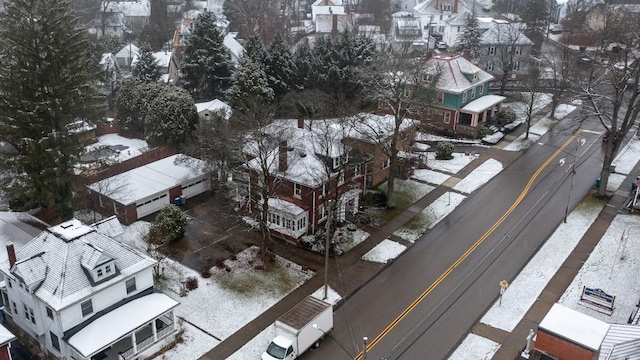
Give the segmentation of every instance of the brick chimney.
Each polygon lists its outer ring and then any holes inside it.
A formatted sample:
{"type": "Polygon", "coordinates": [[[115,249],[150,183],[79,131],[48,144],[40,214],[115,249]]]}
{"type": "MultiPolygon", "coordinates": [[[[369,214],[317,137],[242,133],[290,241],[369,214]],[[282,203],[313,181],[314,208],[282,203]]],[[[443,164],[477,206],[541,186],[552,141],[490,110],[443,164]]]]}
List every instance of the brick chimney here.
{"type": "Polygon", "coordinates": [[[15,250],[14,246],[12,242],[8,242],[6,245],[6,248],[8,256],[10,267],[11,267],[15,264],[17,259],[16,258],[15,250]]]}
{"type": "Polygon", "coordinates": [[[441,10],[440,9],[440,3],[439,1],[441,0],[436,0],[435,5],[436,12],[437,11],[441,10]]]}
{"type": "Polygon", "coordinates": [[[324,0],[324,4],[322,5],[327,6],[329,5],[329,0],[324,0]]]}
{"type": "Polygon", "coordinates": [[[454,0],[453,13],[457,13],[458,11],[458,1],[460,0],[454,0]]]}
{"type": "Polygon", "coordinates": [[[335,14],[333,14],[332,17],[332,24],[331,35],[332,39],[336,39],[338,35],[338,16],[335,14]]]}
{"type": "Polygon", "coordinates": [[[467,61],[471,61],[471,53],[469,49],[464,49],[463,52],[463,58],[467,60],[467,61]]]}
{"type": "Polygon", "coordinates": [[[288,151],[287,146],[287,141],[285,140],[286,141],[281,141],[279,144],[279,156],[278,171],[280,172],[284,172],[287,170],[288,166],[287,151],[288,151]]]}
{"type": "Polygon", "coordinates": [[[300,129],[304,129],[304,117],[302,116],[298,116],[297,121],[297,127],[300,129]]]}

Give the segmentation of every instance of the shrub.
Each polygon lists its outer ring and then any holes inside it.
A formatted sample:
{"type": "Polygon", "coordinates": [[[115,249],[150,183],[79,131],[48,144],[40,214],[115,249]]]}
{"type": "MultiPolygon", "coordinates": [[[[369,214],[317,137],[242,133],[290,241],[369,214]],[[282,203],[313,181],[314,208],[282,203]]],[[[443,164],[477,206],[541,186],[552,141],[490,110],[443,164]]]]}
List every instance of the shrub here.
{"type": "Polygon", "coordinates": [[[498,112],[495,118],[495,121],[498,126],[503,126],[511,123],[516,119],[516,115],[514,111],[510,109],[506,108],[504,108],[499,112],[498,112]]]}
{"type": "Polygon", "coordinates": [[[377,191],[368,191],[363,197],[363,204],[366,206],[371,206],[378,207],[385,206],[387,201],[387,198],[385,193],[377,191]]]}
{"type": "Polygon", "coordinates": [[[198,279],[194,277],[189,277],[186,279],[185,286],[187,291],[191,291],[197,289],[198,287],[198,279]]]}
{"type": "Polygon", "coordinates": [[[453,153],[455,149],[454,145],[450,143],[446,142],[440,142],[437,144],[436,151],[436,159],[439,160],[448,160],[453,159],[453,153]]]}
{"type": "Polygon", "coordinates": [[[168,205],[159,212],[151,226],[150,233],[157,232],[156,236],[160,236],[165,241],[175,241],[181,239],[184,235],[187,222],[187,217],[176,205],[168,205]]]}

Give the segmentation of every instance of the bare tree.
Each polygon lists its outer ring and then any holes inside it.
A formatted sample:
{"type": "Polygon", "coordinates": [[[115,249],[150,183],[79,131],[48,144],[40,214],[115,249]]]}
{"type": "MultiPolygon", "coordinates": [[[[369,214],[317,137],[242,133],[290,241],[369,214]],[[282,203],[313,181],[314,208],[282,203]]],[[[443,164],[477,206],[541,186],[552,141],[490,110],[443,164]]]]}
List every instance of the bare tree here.
{"type": "Polygon", "coordinates": [[[542,58],[543,64],[545,65],[544,74],[544,78],[545,84],[552,88],[552,102],[551,117],[555,117],[555,112],[560,102],[570,88],[570,67],[572,58],[569,47],[562,47],[561,52],[551,51],[543,53],[542,58]]]}
{"type": "Polygon", "coordinates": [[[389,171],[387,191],[387,207],[391,208],[395,207],[393,198],[395,186],[395,179],[398,173],[398,152],[400,151],[401,135],[406,129],[407,125],[412,122],[411,118],[417,118],[433,101],[435,84],[439,76],[435,69],[427,70],[423,59],[411,57],[406,52],[396,56],[389,56],[390,52],[382,52],[371,68],[366,71],[364,80],[369,99],[376,102],[379,110],[393,117],[393,124],[389,127],[381,126],[365,119],[357,129],[361,130],[362,135],[370,137],[371,139],[389,159],[389,171]]]}
{"type": "Polygon", "coordinates": [[[539,67],[531,67],[524,81],[525,86],[529,91],[524,94],[526,109],[526,127],[525,138],[528,139],[532,120],[535,113],[540,110],[537,105],[540,103],[539,100],[541,96],[541,75],[539,67]]]}

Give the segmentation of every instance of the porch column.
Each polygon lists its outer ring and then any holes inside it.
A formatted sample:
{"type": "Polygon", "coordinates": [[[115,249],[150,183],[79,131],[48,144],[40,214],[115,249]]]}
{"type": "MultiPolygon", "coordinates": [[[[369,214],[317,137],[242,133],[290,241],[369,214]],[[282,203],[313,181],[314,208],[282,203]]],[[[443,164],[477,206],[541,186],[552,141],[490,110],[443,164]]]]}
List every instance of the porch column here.
{"type": "Polygon", "coordinates": [[[474,127],[476,127],[478,124],[478,114],[474,113],[472,115],[471,123],[470,125],[474,127]]]}
{"type": "Polygon", "coordinates": [[[354,199],[354,208],[353,210],[354,214],[359,212],[359,195],[356,195],[354,199]]]}
{"type": "Polygon", "coordinates": [[[485,124],[487,120],[487,110],[489,109],[485,109],[482,114],[483,114],[482,120],[485,124]]]}
{"type": "Polygon", "coordinates": [[[154,343],[157,342],[158,338],[157,336],[156,319],[152,320],[152,328],[154,343]]]}
{"type": "Polygon", "coordinates": [[[174,330],[177,330],[177,324],[176,320],[175,311],[173,310],[171,310],[171,316],[173,320],[172,323],[174,330]]]}
{"type": "Polygon", "coordinates": [[[133,353],[136,354],[138,352],[137,347],[137,342],[135,334],[135,332],[134,330],[131,334],[131,338],[133,346],[133,353]]]}

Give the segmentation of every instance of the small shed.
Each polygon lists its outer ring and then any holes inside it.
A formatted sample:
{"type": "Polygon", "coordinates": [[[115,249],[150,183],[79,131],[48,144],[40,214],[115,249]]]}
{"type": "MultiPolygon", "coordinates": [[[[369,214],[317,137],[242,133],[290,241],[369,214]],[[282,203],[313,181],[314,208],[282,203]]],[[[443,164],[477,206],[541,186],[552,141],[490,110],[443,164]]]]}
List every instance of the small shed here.
{"type": "Polygon", "coordinates": [[[139,167],[96,182],[88,186],[94,200],[94,206],[96,210],[107,215],[115,215],[124,223],[129,224],[145,216],[155,213],[167,205],[173,203],[175,198],[180,197],[182,202],[189,198],[205,192],[210,189],[205,162],[182,154],[177,154],[139,167]]]}

